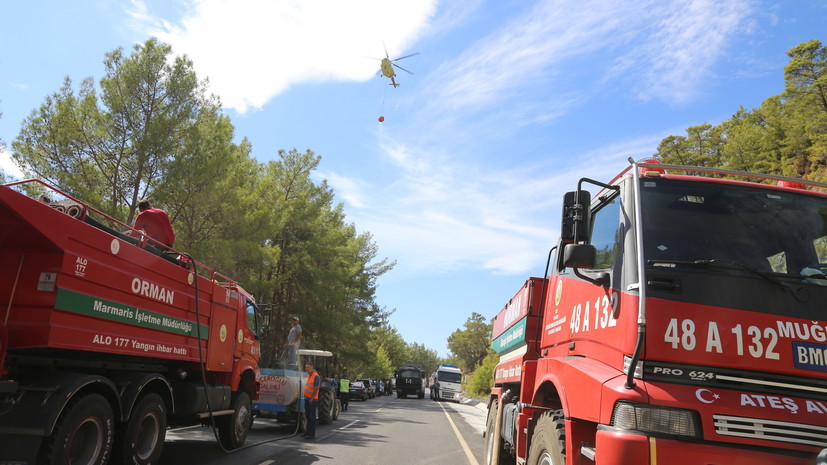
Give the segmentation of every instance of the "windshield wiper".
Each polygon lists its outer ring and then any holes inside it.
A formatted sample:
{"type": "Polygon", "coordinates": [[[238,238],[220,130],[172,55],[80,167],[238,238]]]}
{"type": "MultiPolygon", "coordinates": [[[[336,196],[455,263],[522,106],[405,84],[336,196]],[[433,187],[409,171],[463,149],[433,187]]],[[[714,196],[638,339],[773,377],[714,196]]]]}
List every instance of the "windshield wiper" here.
{"type": "Polygon", "coordinates": [[[737,261],[726,259],[706,259],[702,260],[648,260],[648,264],[654,266],[683,265],[699,267],[717,268],[724,269],[733,269],[746,271],[774,284],[784,291],[789,291],[797,300],[802,301],[806,300],[810,297],[801,294],[807,290],[800,287],[794,288],[785,283],[780,279],[774,276],[737,261]]]}
{"type": "Polygon", "coordinates": [[[699,266],[703,266],[726,269],[738,269],[750,272],[766,280],[775,284],[784,290],[791,290],[790,286],[779,279],[769,274],[765,273],[745,264],[733,260],[719,259],[711,259],[709,260],[696,260],[695,263],[699,266]]]}

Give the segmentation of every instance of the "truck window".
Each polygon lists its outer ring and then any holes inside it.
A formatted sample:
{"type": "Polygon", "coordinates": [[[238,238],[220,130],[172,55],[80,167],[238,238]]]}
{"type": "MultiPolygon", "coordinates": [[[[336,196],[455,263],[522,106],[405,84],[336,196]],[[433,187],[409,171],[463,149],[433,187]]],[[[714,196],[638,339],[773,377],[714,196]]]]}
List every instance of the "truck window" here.
{"type": "Polygon", "coordinates": [[[600,209],[592,213],[592,229],[590,242],[596,249],[596,264],[595,269],[607,269],[612,268],[619,252],[621,243],[620,214],[620,204],[618,196],[607,203],[600,207],[600,209]]]}
{"type": "Polygon", "coordinates": [[[642,186],[644,252],[647,260],[674,260],[685,261],[708,260],[727,260],[739,263],[760,271],[794,276],[827,272],[827,199],[811,195],[711,182],[703,183],[674,180],[644,180],[642,186]]]}
{"type": "Polygon", "coordinates": [[[437,379],[443,382],[461,383],[462,376],[460,373],[448,372],[444,372],[440,371],[437,375],[437,379]]]}
{"type": "Polygon", "coordinates": [[[246,308],[247,324],[249,329],[255,334],[259,334],[257,329],[261,326],[258,320],[259,315],[257,311],[257,307],[251,301],[247,300],[246,303],[246,308]]]}

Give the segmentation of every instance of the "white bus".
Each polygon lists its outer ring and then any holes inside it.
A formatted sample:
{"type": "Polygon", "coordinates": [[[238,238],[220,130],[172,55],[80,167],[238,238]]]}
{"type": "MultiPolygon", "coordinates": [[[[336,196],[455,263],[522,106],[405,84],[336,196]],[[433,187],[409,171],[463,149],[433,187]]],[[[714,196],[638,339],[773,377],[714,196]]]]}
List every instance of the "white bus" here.
{"type": "Polygon", "coordinates": [[[430,390],[431,400],[442,400],[440,399],[451,400],[458,402],[461,400],[461,390],[462,374],[460,369],[453,365],[447,364],[441,364],[432,375],[430,381],[430,390]],[[437,393],[436,384],[437,380],[439,383],[438,396],[437,393]]]}

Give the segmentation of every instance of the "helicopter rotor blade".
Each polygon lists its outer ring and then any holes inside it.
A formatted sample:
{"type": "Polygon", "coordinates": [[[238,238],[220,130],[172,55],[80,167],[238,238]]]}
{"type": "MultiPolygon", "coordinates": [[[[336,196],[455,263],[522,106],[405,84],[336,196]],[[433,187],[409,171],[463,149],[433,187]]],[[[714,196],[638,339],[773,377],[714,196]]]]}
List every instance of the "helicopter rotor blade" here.
{"type": "Polygon", "coordinates": [[[412,75],[414,74],[414,73],[394,63],[392,63],[393,66],[412,75]]]}
{"type": "Polygon", "coordinates": [[[420,52],[416,52],[414,53],[391,60],[392,61],[396,61],[400,60],[420,54],[418,53],[420,52]]]}
{"type": "Polygon", "coordinates": [[[386,58],[390,59],[389,58],[389,55],[387,51],[386,45],[385,45],[384,41],[382,41],[383,45],[383,48],[386,54],[386,58]]]}

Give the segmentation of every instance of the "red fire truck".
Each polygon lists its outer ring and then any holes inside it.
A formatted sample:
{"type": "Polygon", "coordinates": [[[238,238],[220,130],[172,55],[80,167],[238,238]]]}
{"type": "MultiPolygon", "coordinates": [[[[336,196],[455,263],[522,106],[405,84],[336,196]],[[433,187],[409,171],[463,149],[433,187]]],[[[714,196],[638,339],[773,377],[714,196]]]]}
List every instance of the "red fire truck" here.
{"type": "Polygon", "coordinates": [[[629,168],[607,184],[584,178],[564,198],[561,238],[550,254],[545,278],[530,278],[494,320],[492,348],[501,354],[489,405],[485,455],[487,464],[522,463],[552,465],[714,464],[729,465],[816,464],[816,455],[827,446],[827,193],[827,185],[784,177],[631,161],[629,168]],[[597,187],[593,199],[586,186],[597,187]]]}
{"type": "Polygon", "coordinates": [[[216,425],[221,446],[230,450],[244,443],[252,421],[251,399],[257,396],[259,345],[257,338],[258,320],[254,300],[238,284],[188,257],[169,249],[131,230],[138,238],[122,233],[130,227],[37,180],[0,186],[0,463],[105,464],[110,457],[119,463],[152,464],[159,460],[167,427],[202,423],[216,425]],[[46,204],[21,193],[47,190],[56,201],[46,204]]]}

